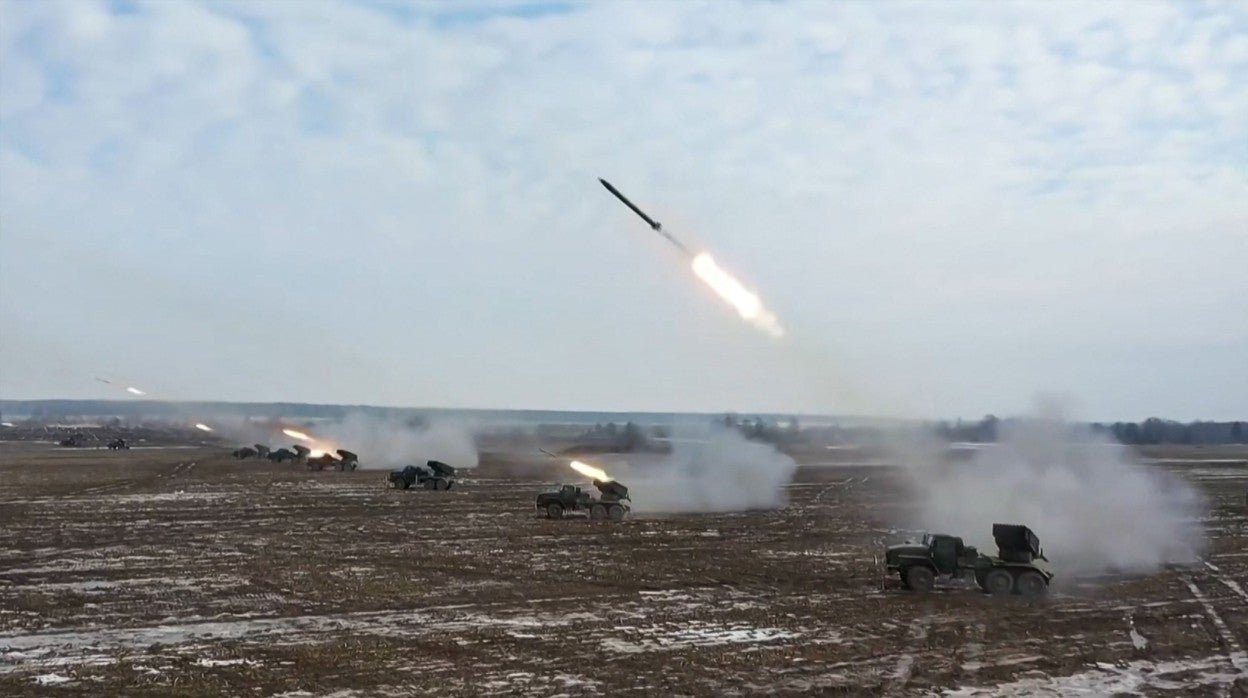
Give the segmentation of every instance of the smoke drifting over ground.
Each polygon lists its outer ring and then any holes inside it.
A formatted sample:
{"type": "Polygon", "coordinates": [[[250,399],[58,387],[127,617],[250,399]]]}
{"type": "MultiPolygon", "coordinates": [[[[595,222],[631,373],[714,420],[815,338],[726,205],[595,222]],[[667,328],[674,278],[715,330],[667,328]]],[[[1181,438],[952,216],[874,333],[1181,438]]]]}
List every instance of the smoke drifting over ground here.
{"type": "Polygon", "coordinates": [[[335,442],[337,448],[344,448],[359,455],[361,469],[391,469],[410,464],[423,465],[426,460],[439,460],[457,468],[472,468],[478,466],[478,452],[471,430],[463,425],[444,422],[437,422],[426,425],[410,425],[404,422],[373,417],[356,413],[349,415],[341,421],[320,426],[311,431],[315,439],[335,442]]]}
{"type": "Polygon", "coordinates": [[[1024,523],[1036,532],[1058,576],[1114,572],[1151,573],[1166,563],[1191,563],[1203,548],[1202,499],[1193,486],[1163,470],[1135,462],[1126,447],[1095,437],[1089,430],[1074,427],[1057,416],[1051,415],[1006,423],[997,444],[983,448],[968,464],[913,466],[911,472],[919,499],[916,523],[925,528],[960,535],[987,551],[996,550],[991,535],[991,523],[1024,523]]]}
{"type": "Polygon", "coordinates": [[[777,451],[770,445],[747,440],[738,431],[715,427],[699,436],[675,442],[672,454],[647,464],[641,464],[618,474],[611,473],[629,487],[636,513],[722,512],[780,508],[788,502],[784,487],[790,482],[798,464],[793,459],[777,451]]]}

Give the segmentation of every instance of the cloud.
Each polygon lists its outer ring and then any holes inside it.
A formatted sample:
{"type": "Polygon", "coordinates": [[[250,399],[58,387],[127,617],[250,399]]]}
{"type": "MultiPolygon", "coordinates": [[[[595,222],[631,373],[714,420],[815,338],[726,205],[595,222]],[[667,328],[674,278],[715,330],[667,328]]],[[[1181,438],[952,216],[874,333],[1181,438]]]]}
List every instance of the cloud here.
{"type": "MultiPolygon", "coordinates": [[[[402,3],[158,3],[126,5],[74,2],[0,5],[0,251],[4,261],[0,322],[9,327],[89,299],[85,312],[124,312],[117,332],[138,331],[158,317],[169,337],[129,352],[123,335],[100,340],[121,355],[90,359],[134,363],[206,397],[253,397],[254,383],[233,380],[232,364],[280,365],[296,340],[306,366],[361,365],[403,381],[322,375],[312,382],[276,369],[267,390],[287,398],[412,404],[434,399],[459,404],[841,410],[841,395],[811,394],[809,378],[733,368],[785,361],[752,338],[598,190],[592,178],[605,175],[757,287],[789,327],[844,357],[843,370],[890,394],[940,378],[913,397],[917,410],[1008,411],[1038,388],[1109,368],[1166,318],[1177,341],[1160,366],[1248,344],[1248,328],[1225,321],[1248,313],[1241,269],[1248,258],[1248,13],[1235,4],[980,5],[743,3],[457,4],[454,12],[402,3]],[[205,315],[230,315],[248,339],[246,356],[176,342],[179,334],[200,338],[205,315]],[[64,281],[51,292],[40,285],[68,254],[100,268],[107,281],[64,281]],[[171,306],[153,286],[176,286],[201,313],[171,306]],[[351,335],[351,350],[326,347],[301,332],[351,335]],[[178,368],[188,353],[211,379],[186,378],[178,368]],[[973,386],[986,365],[997,374],[996,385],[973,386]],[[1030,354],[1071,355],[1069,367],[1030,354]],[[270,330],[287,316],[290,334],[270,330]]],[[[1229,416],[1248,408],[1225,384],[1248,386],[1242,367],[1216,361],[1199,377],[1175,372],[1162,389],[1106,384],[1060,386],[1126,396],[1089,405],[1111,417],[1144,408],[1184,416],[1229,416]]],[[[38,393],[49,388],[5,376],[5,392],[38,393]]],[[[80,340],[65,322],[63,342],[80,340]]]]}

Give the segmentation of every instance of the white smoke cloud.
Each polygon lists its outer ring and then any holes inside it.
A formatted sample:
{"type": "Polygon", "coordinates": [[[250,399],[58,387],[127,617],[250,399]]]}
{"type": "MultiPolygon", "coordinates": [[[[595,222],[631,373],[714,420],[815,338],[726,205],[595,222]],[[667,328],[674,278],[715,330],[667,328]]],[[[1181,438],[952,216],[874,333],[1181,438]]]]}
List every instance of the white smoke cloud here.
{"type": "Polygon", "coordinates": [[[1029,526],[1038,536],[1053,569],[1061,577],[1111,572],[1152,573],[1167,563],[1191,563],[1204,547],[1201,517],[1204,511],[1204,500],[1192,485],[1160,468],[1139,464],[1125,447],[1095,436],[1090,430],[1069,424],[1052,410],[1043,416],[1003,423],[998,444],[987,446],[966,463],[918,466],[910,460],[917,500],[917,527],[959,535],[989,551],[996,550],[990,534],[992,523],[1019,523],[1029,526]]]}
{"type": "Polygon", "coordinates": [[[722,512],[781,508],[787,503],[786,489],[798,465],[793,459],[775,450],[771,445],[747,440],[739,432],[717,426],[695,438],[676,441],[671,455],[627,468],[609,469],[610,474],[629,487],[634,511],[640,513],[722,512]]]}
{"type": "Polygon", "coordinates": [[[471,429],[465,425],[442,421],[423,425],[410,425],[404,421],[370,416],[353,412],[341,421],[318,426],[310,431],[316,440],[332,441],[336,448],[343,448],[359,455],[361,469],[393,469],[409,464],[423,465],[426,460],[439,460],[457,468],[475,468],[478,464],[478,453],[471,429]]]}

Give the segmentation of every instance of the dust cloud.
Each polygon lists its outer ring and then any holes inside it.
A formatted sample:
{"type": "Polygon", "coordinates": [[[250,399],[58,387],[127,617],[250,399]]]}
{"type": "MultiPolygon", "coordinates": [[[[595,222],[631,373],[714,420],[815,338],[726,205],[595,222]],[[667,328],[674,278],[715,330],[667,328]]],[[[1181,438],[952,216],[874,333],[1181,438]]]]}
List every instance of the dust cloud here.
{"type": "Polygon", "coordinates": [[[796,462],[767,444],[751,441],[735,430],[715,426],[697,434],[680,433],[681,439],[674,441],[671,455],[644,462],[637,462],[613,475],[629,487],[636,513],[667,513],[722,512],[781,508],[788,502],[785,490],[797,468],[796,462]]]}
{"type": "Polygon", "coordinates": [[[317,426],[313,434],[316,439],[331,441],[359,456],[361,469],[393,469],[409,464],[423,465],[426,460],[439,460],[457,468],[475,468],[478,464],[478,452],[471,428],[467,425],[445,421],[436,421],[416,426],[400,420],[382,418],[353,412],[340,421],[317,426]]]}
{"type": "Polygon", "coordinates": [[[1162,469],[1138,463],[1124,446],[1095,435],[1090,429],[1069,423],[1052,405],[1038,415],[1002,423],[998,443],[985,445],[967,462],[950,464],[915,458],[914,443],[905,457],[917,496],[916,522],[926,529],[960,535],[986,552],[996,551],[990,532],[992,523],[1021,523],[1035,530],[1055,573],[1069,577],[1113,573],[1153,573],[1167,563],[1184,564],[1194,562],[1205,545],[1201,520],[1205,507],[1202,497],[1190,484],[1162,469]]]}

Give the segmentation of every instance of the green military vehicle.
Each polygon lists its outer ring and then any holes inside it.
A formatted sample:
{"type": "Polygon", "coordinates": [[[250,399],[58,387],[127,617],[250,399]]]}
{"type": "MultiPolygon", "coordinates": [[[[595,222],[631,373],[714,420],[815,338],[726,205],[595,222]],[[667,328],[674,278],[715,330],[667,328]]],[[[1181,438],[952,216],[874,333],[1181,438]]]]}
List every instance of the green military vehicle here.
{"type": "Polygon", "coordinates": [[[457,473],[454,467],[442,462],[434,460],[428,460],[425,467],[409,465],[402,469],[391,472],[388,479],[391,486],[398,489],[408,489],[414,486],[420,486],[426,489],[435,490],[449,490],[457,481],[457,473]]]}
{"type": "Polygon", "coordinates": [[[562,485],[559,491],[540,493],[536,499],[536,507],[539,512],[543,512],[548,518],[557,519],[563,518],[566,512],[587,512],[590,519],[620,521],[624,519],[631,510],[631,501],[627,487],[618,482],[594,480],[593,483],[602,495],[597,499],[591,493],[573,485],[562,485]]]}
{"type": "Polygon", "coordinates": [[[1042,597],[1054,575],[1035,561],[1040,560],[1047,562],[1039,545],[1038,537],[1026,526],[1010,524],[993,524],[993,536],[999,550],[996,557],[980,553],[972,546],[965,546],[961,538],[943,534],[925,534],[921,541],[889,546],[885,559],[887,571],[897,573],[904,588],[920,591],[931,591],[937,576],[954,578],[973,577],[979,587],[986,592],[995,595],[1016,593],[1028,598],[1042,597]]]}

